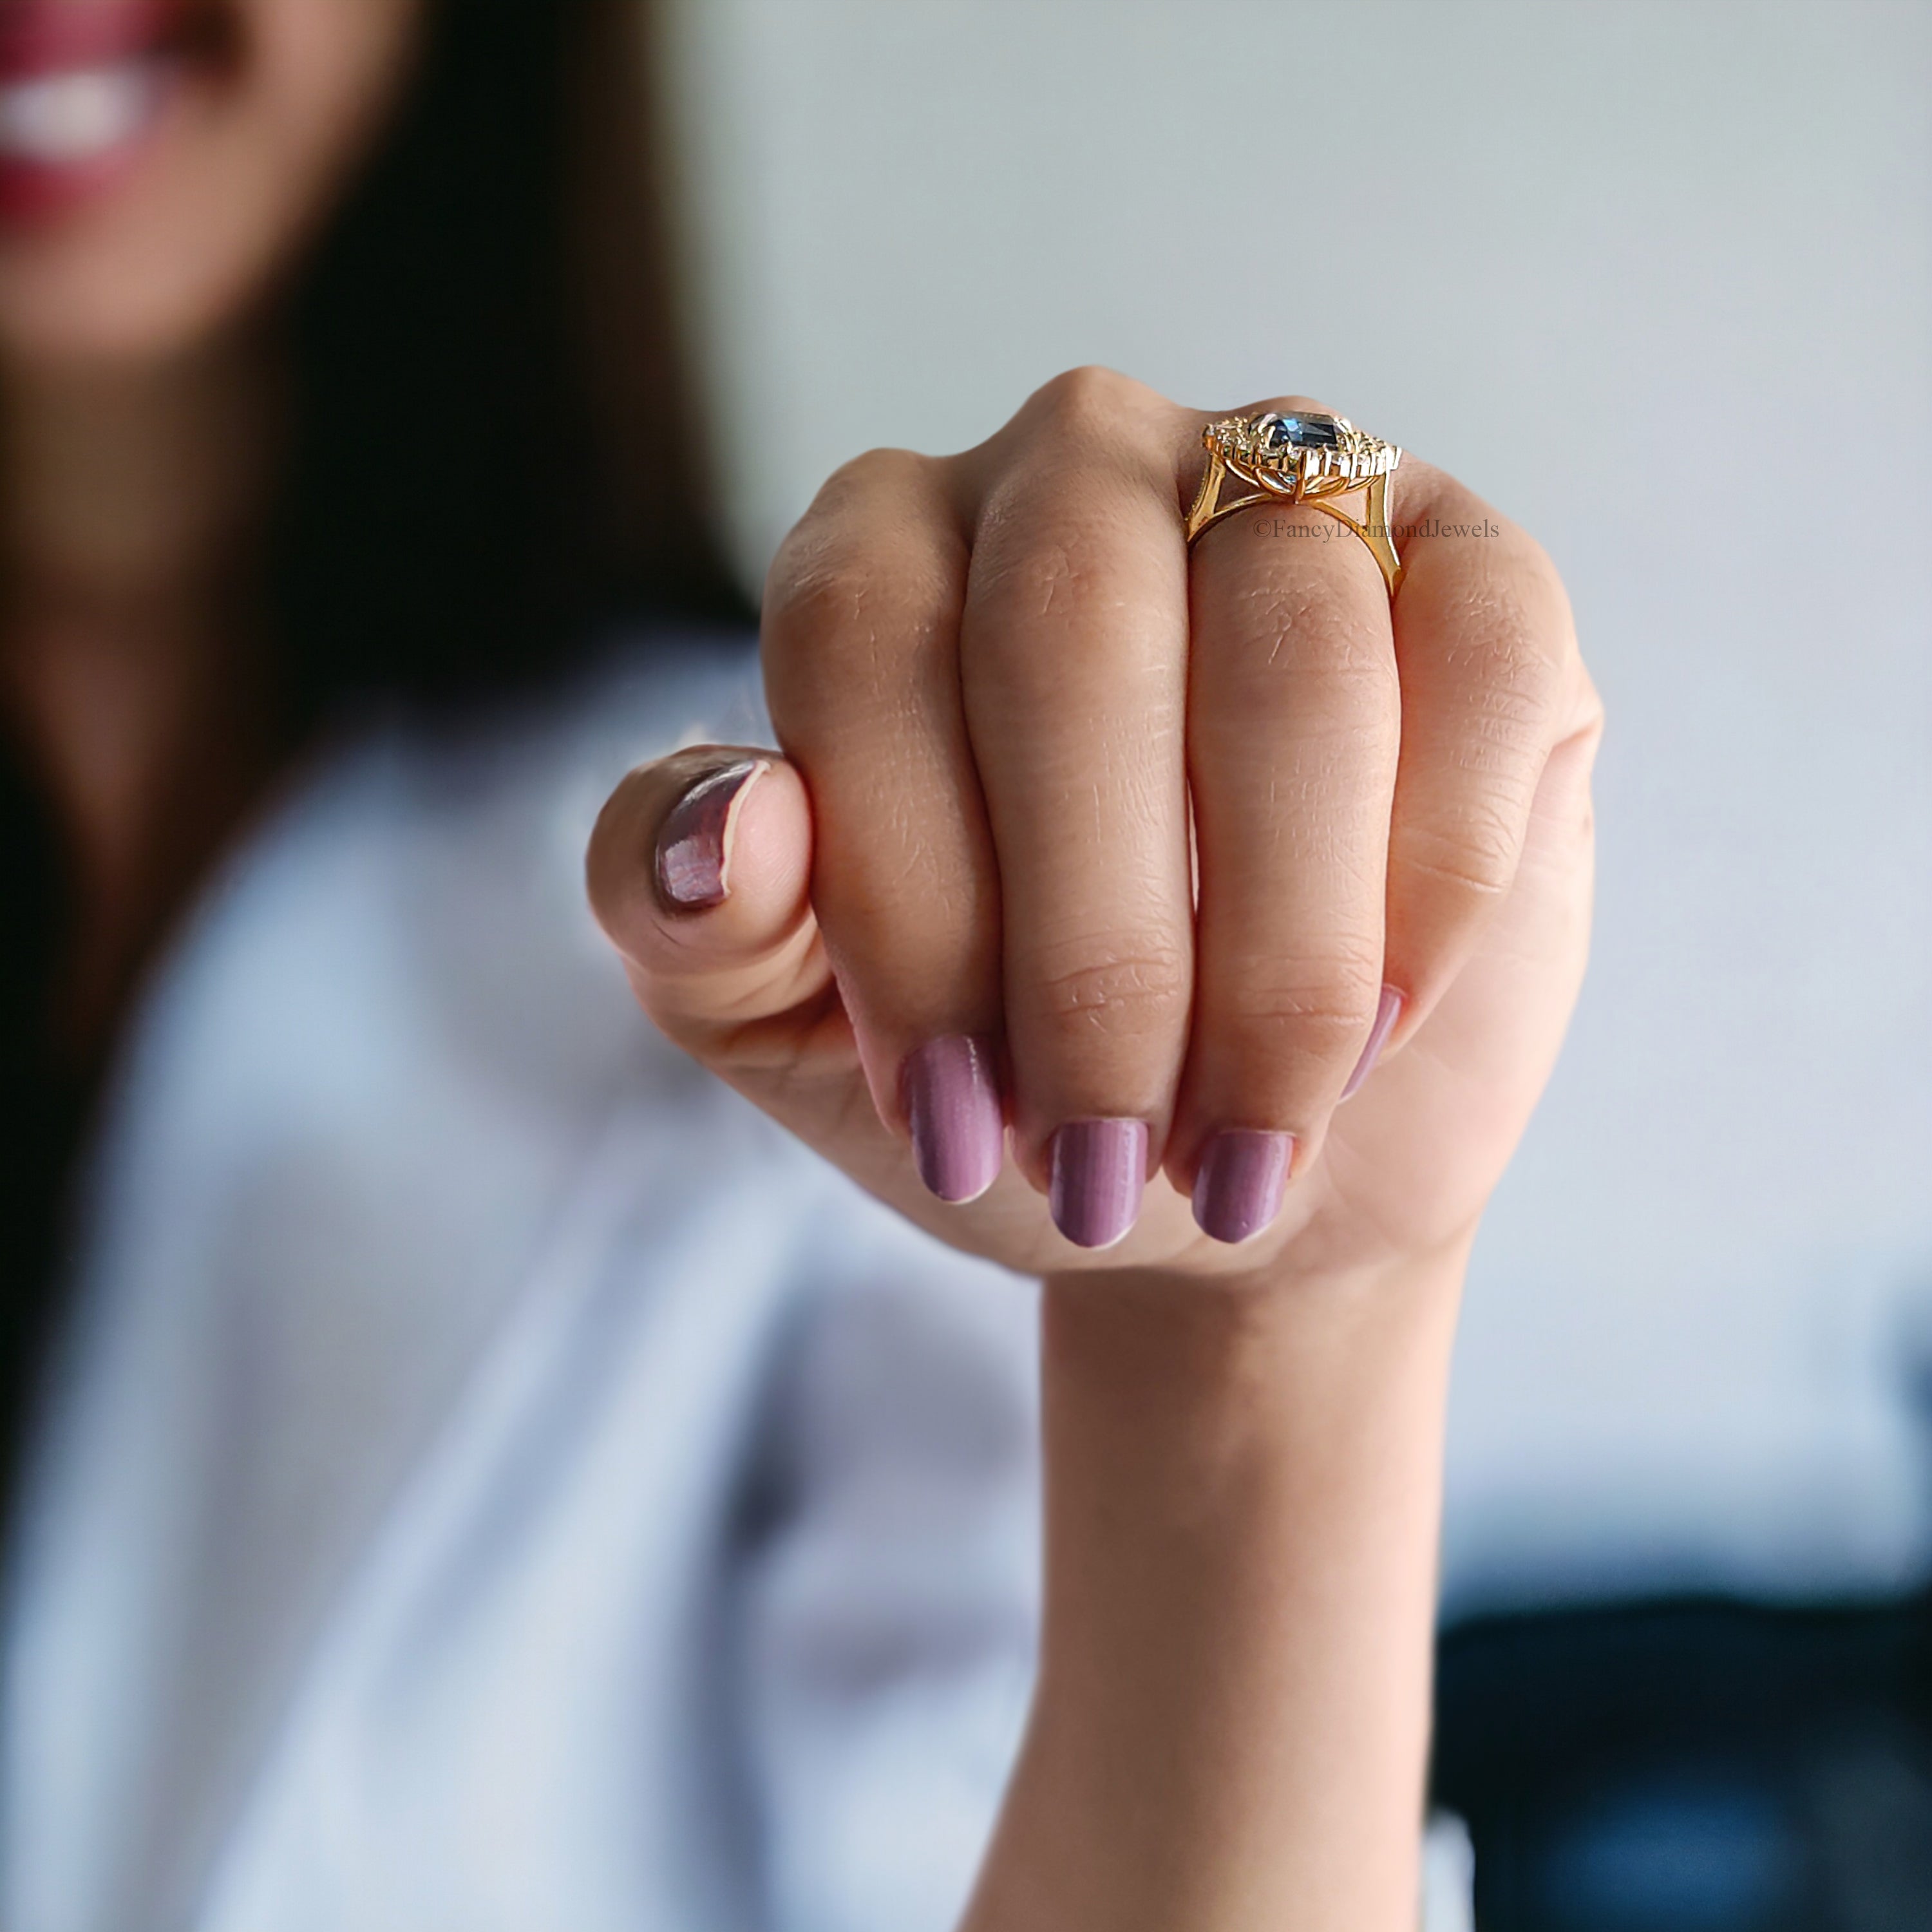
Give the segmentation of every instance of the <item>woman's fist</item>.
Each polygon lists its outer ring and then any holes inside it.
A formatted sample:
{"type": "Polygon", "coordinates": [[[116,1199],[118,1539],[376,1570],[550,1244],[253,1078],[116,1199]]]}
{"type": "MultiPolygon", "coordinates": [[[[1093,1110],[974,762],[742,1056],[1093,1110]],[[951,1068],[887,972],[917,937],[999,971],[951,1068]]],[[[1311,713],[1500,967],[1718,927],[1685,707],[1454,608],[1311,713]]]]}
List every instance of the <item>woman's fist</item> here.
{"type": "Polygon", "coordinates": [[[673,1038],[859,1180],[947,1240],[1035,1273],[1103,1264],[1194,1273],[1357,1272],[1405,1262],[1466,1235],[1511,1151],[1554,1058],[1584,963],[1591,872],[1588,775],[1600,721],[1558,580],[1536,545],[1442,473],[1408,458],[1391,478],[1389,509],[1406,572],[1393,602],[1366,547],[1319,512],[1283,506],[1233,516],[1186,548],[1181,518],[1201,473],[1206,417],[1110,372],[1083,369],[1050,382],[986,444],[950,459],[874,452],[837,472],[781,549],[769,576],[763,626],[766,687],[782,751],[691,750],[632,773],[606,806],[590,854],[591,895],[646,1010],[673,1038]]]}

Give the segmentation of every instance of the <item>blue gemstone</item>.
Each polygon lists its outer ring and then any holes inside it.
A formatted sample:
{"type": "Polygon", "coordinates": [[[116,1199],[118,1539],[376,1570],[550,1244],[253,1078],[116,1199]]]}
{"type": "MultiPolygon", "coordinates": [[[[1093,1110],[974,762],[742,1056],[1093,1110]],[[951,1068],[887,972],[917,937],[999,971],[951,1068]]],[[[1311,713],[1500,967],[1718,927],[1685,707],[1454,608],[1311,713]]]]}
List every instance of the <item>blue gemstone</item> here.
{"type": "Polygon", "coordinates": [[[1265,440],[1270,448],[1334,447],[1339,445],[1340,431],[1336,419],[1324,415],[1289,415],[1280,416],[1268,428],[1265,440]]]}

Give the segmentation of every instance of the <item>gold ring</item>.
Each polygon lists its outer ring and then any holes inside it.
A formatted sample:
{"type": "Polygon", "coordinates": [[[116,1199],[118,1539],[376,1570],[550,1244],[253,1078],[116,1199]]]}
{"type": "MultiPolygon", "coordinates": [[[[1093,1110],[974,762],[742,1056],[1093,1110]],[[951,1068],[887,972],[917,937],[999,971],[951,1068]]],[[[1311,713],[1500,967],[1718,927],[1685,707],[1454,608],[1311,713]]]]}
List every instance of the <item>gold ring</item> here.
{"type": "Polygon", "coordinates": [[[1263,412],[1250,417],[1231,417],[1210,423],[1202,434],[1209,459],[1184,529],[1190,544],[1214,524],[1260,503],[1303,503],[1336,520],[1364,542],[1380,569],[1392,597],[1404,571],[1394,546],[1386,510],[1387,482],[1402,458],[1400,448],[1354,428],[1348,418],[1312,412],[1263,412]],[[1366,492],[1364,516],[1351,516],[1334,500],[1366,492]],[[1246,494],[1224,501],[1222,490],[1230,476],[1250,487],[1246,494]]]}

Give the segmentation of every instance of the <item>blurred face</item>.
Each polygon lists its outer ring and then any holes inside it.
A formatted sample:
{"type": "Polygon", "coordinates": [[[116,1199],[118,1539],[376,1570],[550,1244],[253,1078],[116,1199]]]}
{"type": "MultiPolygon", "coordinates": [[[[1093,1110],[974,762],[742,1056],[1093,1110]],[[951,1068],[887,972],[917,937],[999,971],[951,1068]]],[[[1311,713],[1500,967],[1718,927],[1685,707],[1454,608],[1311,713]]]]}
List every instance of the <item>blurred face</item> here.
{"type": "Polygon", "coordinates": [[[335,192],[374,139],[403,84],[427,0],[0,0],[0,358],[11,365],[136,364],[169,358],[216,338],[254,309],[326,211],[335,192]]]}

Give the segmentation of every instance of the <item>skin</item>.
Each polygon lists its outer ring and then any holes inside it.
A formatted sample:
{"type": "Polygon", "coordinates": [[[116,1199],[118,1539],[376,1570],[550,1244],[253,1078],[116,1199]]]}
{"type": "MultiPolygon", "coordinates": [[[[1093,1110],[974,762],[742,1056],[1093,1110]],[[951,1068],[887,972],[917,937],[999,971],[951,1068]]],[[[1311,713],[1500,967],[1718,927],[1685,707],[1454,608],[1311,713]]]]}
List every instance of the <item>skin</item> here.
{"type": "MultiPolygon", "coordinates": [[[[279,284],[329,211],[345,177],[373,144],[401,91],[428,9],[425,0],[361,0],[352,8],[322,0],[203,0],[183,8],[200,31],[160,120],[137,156],[98,192],[79,196],[52,219],[10,224],[0,244],[0,351],[10,366],[92,373],[156,371],[206,354],[272,308],[279,284]]],[[[77,13],[113,0],[64,0],[77,13]]]]}
{"type": "Polygon", "coordinates": [[[1407,575],[1393,602],[1363,546],[1322,540],[1313,511],[1231,518],[1188,552],[1180,532],[1208,419],[1110,371],[1082,369],[1049,382],[987,444],[950,459],[874,452],[833,476],[774,561],[764,604],[766,678],[782,751],[740,798],[723,902],[694,912],[665,902],[651,865],[659,828],[681,796],[746,748],[698,748],[632,772],[608,804],[588,858],[591,896],[646,1012],[673,1039],[857,1180],[946,1241],[1043,1278],[1048,1595],[1040,1684],[1028,1739],[968,1923],[972,1931],[1412,1926],[1426,1744],[1443,1406],[1455,1308],[1475,1227],[1551,1069],[1584,968],[1592,872],[1589,780],[1601,719],[1556,573],[1533,542],[1438,470],[1406,459],[1390,495],[1407,575]],[[965,1031],[1003,1042],[1012,1150],[999,1180],[970,1204],[934,1200],[913,1167],[898,1070],[922,1042],[965,1031]],[[1149,1121],[1151,1185],[1132,1234],[1099,1252],[1067,1242],[1045,1200],[1048,1143],[1062,1122],[1100,1115],[1149,1121]],[[1208,1137],[1228,1126],[1294,1134],[1294,1177],[1274,1224],[1239,1246],[1209,1240],[1194,1223],[1188,1196],[1208,1137]],[[1403,1017],[1366,1084],[1338,1108],[1386,984],[1404,996],[1403,1017]]]}

